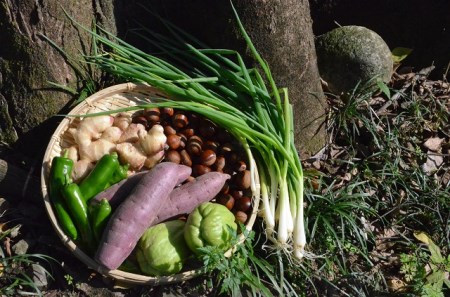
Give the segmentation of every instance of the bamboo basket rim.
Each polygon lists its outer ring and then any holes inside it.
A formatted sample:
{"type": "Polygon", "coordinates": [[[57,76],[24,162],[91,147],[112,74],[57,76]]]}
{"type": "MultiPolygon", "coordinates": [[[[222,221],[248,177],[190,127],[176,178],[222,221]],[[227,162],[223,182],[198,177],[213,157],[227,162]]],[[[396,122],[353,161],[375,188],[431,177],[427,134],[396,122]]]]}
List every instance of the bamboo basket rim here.
{"type": "MultiPolygon", "coordinates": [[[[57,219],[48,196],[47,185],[50,166],[53,157],[61,155],[62,147],[63,135],[76,118],[71,116],[103,111],[110,111],[132,106],[138,103],[143,103],[151,99],[151,97],[167,97],[163,92],[147,84],[139,84],[129,82],[115,85],[105,88],[91,95],[71,110],[62,120],[51,137],[44,155],[41,171],[41,187],[45,208],[52,225],[63,244],[82,262],[90,268],[107,277],[114,279],[117,283],[135,285],[155,285],[175,283],[191,279],[204,273],[204,269],[199,269],[186,271],[170,276],[160,276],[156,277],[132,273],[119,270],[109,270],[99,264],[80,249],[73,240],[66,235],[63,230],[57,219]]],[[[259,178],[256,165],[253,161],[255,186],[252,199],[253,205],[253,211],[246,225],[245,225],[248,230],[252,229],[256,219],[260,200],[260,191],[259,178]]],[[[231,255],[232,248],[224,254],[231,255]]]]}

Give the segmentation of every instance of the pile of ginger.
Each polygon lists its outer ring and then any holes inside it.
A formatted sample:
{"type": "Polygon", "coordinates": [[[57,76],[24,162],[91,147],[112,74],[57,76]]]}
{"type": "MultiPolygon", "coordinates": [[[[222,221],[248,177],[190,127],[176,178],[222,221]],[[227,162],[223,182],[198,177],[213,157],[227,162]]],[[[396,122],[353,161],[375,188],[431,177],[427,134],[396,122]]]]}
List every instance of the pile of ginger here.
{"type": "Polygon", "coordinates": [[[73,138],[75,143],[65,149],[68,151],[68,158],[72,159],[75,163],[72,175],[73,182],[78,182],[88,175],[96,163],[102,156],[117,151],[121,164],[129,164],[129,171],[135,172],[145,168],[150,169],[158,163],[164,158],[164,151],[167,139],[164,133],[164,128],[160,125],[154,125],[147,131],[144,125],[137,123],[133,123],[131,115],[124,113],[120,113],[114,116],[110,115],[103,115],[83,118],[76,127],[69,128],[68,132],[73,138]]]}

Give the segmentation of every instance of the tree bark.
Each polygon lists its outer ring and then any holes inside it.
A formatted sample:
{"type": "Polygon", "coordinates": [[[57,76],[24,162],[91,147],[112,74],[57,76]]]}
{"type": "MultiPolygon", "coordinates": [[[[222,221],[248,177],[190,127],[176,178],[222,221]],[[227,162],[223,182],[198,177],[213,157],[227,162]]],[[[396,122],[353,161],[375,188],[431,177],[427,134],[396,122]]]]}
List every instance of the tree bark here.
{"type": "Polygon", "coordinates": [[[110,31],[117,32],[115,17],[119,1],[107,0],[89,0],[72,1],[68,0],[54,1],[38,1],[26,0],[20,1],[0,0],[0,38],[2,45],[0,49],[0,141],[12,145],[30,155],[37,155],[42,153],[42,147],[46,144],[59,119],[52,118],[55,114],[67,112],[67,103],[72,99],[70,94],[62,92],[51,86],[49,81],[77,89],[77,75],[58,50],[53,47],[43,36],[47,37],[63,49],[67,54],[76,60],[80,60],[81,52],[89,53],[91,42],[88,33],[77,30],[65,14],[64,10],[82,24],[88,27],[92,25],[94,21],[101,22],[110,31]]]}

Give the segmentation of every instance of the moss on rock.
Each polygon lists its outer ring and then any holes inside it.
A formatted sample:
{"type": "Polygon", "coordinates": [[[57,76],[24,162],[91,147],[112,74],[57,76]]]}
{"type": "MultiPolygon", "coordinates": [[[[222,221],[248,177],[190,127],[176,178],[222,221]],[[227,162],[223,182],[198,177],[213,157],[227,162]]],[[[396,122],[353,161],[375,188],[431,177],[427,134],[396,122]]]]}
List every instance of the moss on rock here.
{"type": "Polygon", "coordinates": [[[379,79],[385,82],[389,81],[391,77],[393,69],[393,64],[391,52],[388,46],[382,38],[375,32],[367,28],[359,26],[342,26],[316,38],[316,48],[320,75],[328,84],[329,90],[336,94],[349,91],[359,84],[373,90],[374,83],[379,79]]]}

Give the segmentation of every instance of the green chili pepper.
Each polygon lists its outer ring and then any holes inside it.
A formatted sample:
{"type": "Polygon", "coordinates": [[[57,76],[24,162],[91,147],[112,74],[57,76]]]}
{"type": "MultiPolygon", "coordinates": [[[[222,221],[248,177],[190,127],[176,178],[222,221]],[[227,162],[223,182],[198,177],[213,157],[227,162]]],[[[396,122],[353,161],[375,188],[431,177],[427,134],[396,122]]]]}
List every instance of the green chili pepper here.
{"type": "Polygon", "coordinates": [[[78,233],[70,215],[67,210],[62,195],[61,191],[65,184],[69,182],[74,163],[71,159],[67,158],[67,151],[63,157],[53,157],[49,177],[49,197],[55,210],[56,215],[61,226],[63,230],[72,240],[76,240],[78,237],[78,233]]]}
{"type": "Polygon", "coordinates": [[[74,221],[77,227],[80,232],[81,238],[82,243],[84,243],[89,252],[93,251],[94,238],[91,226],[89,220],[88,215],[88,211],[87,206],[82,193],[78,185],[74,183],[71,183],[64,186],[62,190],[62,194],[65,200],[68,210],[74,221]]]}
{"type": "Polygon", "coordinates": [[[117,169],[114,173],[111,179],[107,184],[104,189],[108,188],[114,184],[118,183],[119,182],[128,177],[128,174],[129,164],[125,164],[127,165],[119,165],[117,169]]]}
{"type": "Polygon", "coordinates": [[[111,215],[112,211],[111,205],[107,199],[101,199],[100,202],[93,204],[91,203],[89,206],[89,211],[90,219],[94,235],[98,241],[100,241],[103,231],[111,215]]]}
{"type": "Polygon", "coordinates": [[[115,184],[128,177],[128,174],[129,164],[124,164],[126,165],[120,165],[114,173],[110,182],[111,185],[115,184]]]}
{"type": "Polygon", "coordinates": [[[83,195],[86,203],[93,197],[97,194],[104,190],[112,178],[114,173],[120,165],[117,153],[105,154],[101,159],[100,159],[92,170],[88,175],[79,185],[80,190],[83,195]]]}

